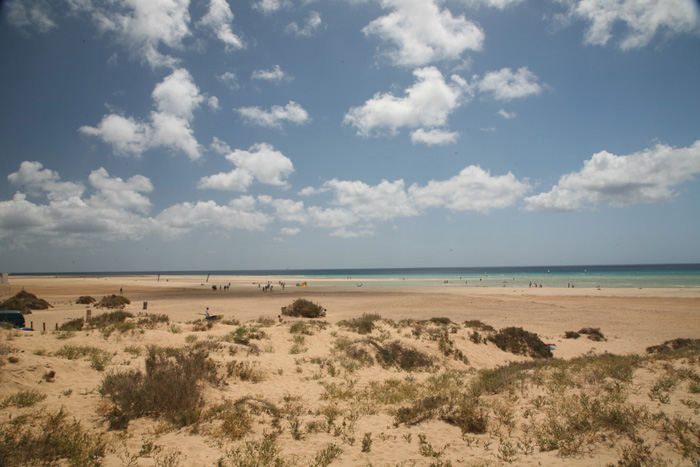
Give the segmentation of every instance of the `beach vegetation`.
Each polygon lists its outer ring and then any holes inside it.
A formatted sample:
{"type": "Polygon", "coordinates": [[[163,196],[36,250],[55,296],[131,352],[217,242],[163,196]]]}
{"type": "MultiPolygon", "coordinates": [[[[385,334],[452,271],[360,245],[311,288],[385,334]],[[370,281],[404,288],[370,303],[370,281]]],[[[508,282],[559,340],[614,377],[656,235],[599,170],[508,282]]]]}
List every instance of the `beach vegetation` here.
{"type": "Polygon", "coordinates": [[[38,298],[37,296],[31,293],[22,290],[12,297],[0,303],[0,310],[18,310],[25,314],[31,314],[33,310],[44,310],[53,307],[46,300],[38,298]]]}
{"type": "Polygon", "coordinates": [[[566,331],[564,337],[566,339],[577,339],[580,337],[580,333],[573,331],[566,331]]]}
{"type": "Polygon", "coordinates": [[[259,316],[255,321],[256,324],[262,327],[270,327],[275,325],[277,321],[273,318],[268,316],[259,316]]]}
{"type": "Polygon", "coordinates": [[[9,467],[33,465],[68,465],[74,467],[85,467],[100,466],[107,450],[108,443],[104,435],[82,427],[79,421],[69,420],[65,412],[61,410],[56,413],[36,413],[26,417],[17,417],[9,421],[0,423],[0,465],[9,467]]]}
{"type": "Polygon", "coordinates": [[[23,408],[30,407],[44,400],[47,396],[35,390],[27,390],[23,391],[20,391],[5,398],[0,402],[0,410],[11,406],[14,407],[23,408]]]}
{"type": "Polygon", "coordinates": [[[518,327],[509,327],[500,330],[496,333],[490,335],[488,339],[495,344],[500,349],[518,355],[523,355],[535,358],[552,358],[553,355],[549,347],[535,334],[518,327]]]}
{"type": "Polygon", "coordinates": [[[169,316],[164,314],[156,314],[141,312],[137,314],[137,319],[136,323],[138,327],[149,329],[153,329],[160,324],[168,324],[170,320],[169,316]]]}
{"type": "Polygon", "coordinates": [[[338,326],[349,329],[359,334],[368,334],[372,332],[375,326],[375,322],[381,320],[381,316],[377,314],[370,314],[364,313],[361,317],[348,320],[342,320],[337,323],[338,326]]]}
{"type": "Polygon", "coordinates": [[[665,342],[659,345],[647,347],[646,352],[650,354],[671,355],[679,355],[687,353],[694,354],[700,354],[700,339],[679,338],[665,342]]]}
{"type": "Polygon", "coordinates": [[[247,441],[241,446],[227,450],[224,457],[217,459],[216,467],[247,467],[264,466],[289,467],[298,465],[296,458],[286,458],[282,456],[277,440],[277,435],[273,433],[265,433],[261,439],[257,440],[247,441]]]}
{"type": "Polygon", "coordinates": [[[76,304],[80,304],[89,305],[96,302],[95,298],[91,296],[81,296],[76,300],[76,304]]]}
{"type": "Polygon", "coordinates": [[[334,443],[328,443],[319,451],[309,465],[312,467],[327,467],[342,454],[343,450],[339,446],[334,443]]]}
{"type": "Polygon", "coordinates": [[[58,328],[59,331],[82,331],[86,321],[82,318],[76,318],[68,321],[60,325],[58,328]]]}
{"type": "Polygon", "coordinates": [[[248,381],[254,383],[262,382],[265,378],[265,372],[252,362],[241,362],[234,360],[227,362],[226,369],[228,378],[234,376],[238,378],[242,381],[248,381]]]}
{"type": "Polygon", "coordinates": [[[98,308],[108,308],[113,309],[117,308],[122,309],[127,305],[131,303],[129,299],[122,295],[117,295],[113,294],[108,296],[104,296],[95,306],[98,308]]]}
{"type": "Polygon", "coordinates": [[[309,318],[316,318],[320,317],[323,310],[322,306],[302,298],[297,298],[292,304],[282,308],[281,314],[285,316],[309,318]]]}
{"type": "Polygon", "coordinates": [[[578,334],[582,335],[586,335],[590,340],[597,341],[602,341],[606,340],[603,334],[600,330],[600,328],[592,328],[583,328],[578,331],[578,334]]]}
{"type": "Polygon", "coordinates": [[[176,426],[188,426],[198,421],[203,403],[200,382],[204,380],[215,383],[217,379],[215,362],[208,358],[208,353],[203,350],[184,349],[173,352],[165,351],[161,348],[149,347],[149,354],[145,363],[146,369],[145,373],[138,370],[118,371],[105,376],[99,388],[100,394],[112,403],[104,413],[112,429],[123,429],[127,427],[130,420],[144,416],[162,417],[176,426]]]}
{"type": "Polygon", "coordinates": [[[493,326],[486,324],[479,320],[467,320],[463,323],[465,327],[484,332],[494,332],[497,330],[493,326]]]}
{"type": "Polygon", "coordinates": [[[251,345],[250,340],[260,340],[266,338],[267,334],[258,326],[251,326],[241,325],[233,331],[222,337],[222,340],[226,342],[232,342],[237,344],[249,346],[251,345]]]}

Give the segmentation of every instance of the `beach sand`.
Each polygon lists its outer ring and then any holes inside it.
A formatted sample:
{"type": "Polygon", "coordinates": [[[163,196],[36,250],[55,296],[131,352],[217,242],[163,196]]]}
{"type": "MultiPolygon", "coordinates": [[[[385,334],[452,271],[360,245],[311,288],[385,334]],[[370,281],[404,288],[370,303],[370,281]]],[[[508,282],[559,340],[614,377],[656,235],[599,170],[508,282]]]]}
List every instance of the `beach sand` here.
{"type": "MultiPolygon", "coordinates": [[[[407,381],[426,390],[441,373],[458,374],[464,390],[484,369],[496,369],[510,363],[533,361],[528,357],[502,351],[493,344],[477,344],[469,338],[475,330],[462,324],[474,319],[498,329],[521,326],[552,347],[555,358],[565,360],[594,355],[646,355],[647,347],[680,338],[700,338],[700,289],[543,289],[456,286],[412,287],[347,287],[330,280],[309,282],[307,287],[297,287],[295,277],[211,276],[157,276],[55,277],[12,276],[10,285],[2,285],[3,300],[23,289],[51,303],[52,308],[25,316],[36,332],[0,330],[3,364],[0,368],[0,401],[22,391],[36,390],[47,398],[26,409],[9,403],[0,410],[0,422],[43,409],[49,412],[61,409],[91,433],[103,433],[109,444],[102,465],[217,465],[235,465],[234,450],[262,440],[265,433],[275,433],[279,458],[300,465],[325,465],[323,455],[335,465],[496,465],[511,461],[518,465],[607,465],[648,446],[650,454],[681,465],[693,465],[692,457],[662,435],[661,422],[634,435],[603,432],[583,435],[574,448],[543,449],[543,422],[554,411],[532,415],[542,404],[533,401],[550,400],[549,406],[615,382],[615,376],[589,389],[590,381],[561,386],[556,394],[541,384],[523,380],[520,387],[502,393],[481,395],[479,404],[489,423],[485,433],[465,433],[437,409],[418,422],[397,423],[397,411],[416,403],[425,392],[391,404],[369,394],[386,381],[407,381]],[[252,425],[240,440],[222,434],[222,420],[215,417],[177,428],[154,416],[131,420],[127,430],[109,430],[105,414],[110,404],[98,392],[105,375],[137,369],[144,371],[147,346],[180,347],[210,341],[210,353],[224,384],[201,383],[205,410],[225,401],[262,400],[283,412],[280,421],[248,406],[252,425]],[[54,332],[56,327],[73,319],[107,312],[94,307],[74,303],[79,296],[119,295],[121,289],[130,302],[125,311],[169,316],[170,322],[153,328],[106,335],[98,331],[54,332]],[[396,340],[431,357],[437,366],[428,371],[409,371],[378,365],[352,367],[336,350],[339,338],[362,344],[369,336],[380,346],[396,340]],[[289,331],[296,318],[277,319],[281,309],[301,297],[328,308],[327,326],[302,337],[289,331]],[[71,360],[53,355],[65,346],[91,346],[111,354],[104,368],[97,370],[87,357],[71,360]],[[436,317],[447,318],[453,323],[442,344],[428,332],[416,337],[416,327],[396,324],[403,320],[425,320],[436,317]],[[370,335],[360,335],[337,322],[359,318],[364,314],[378,314],[384,319],[370,335]],[[249,346],[233,343],[225,338],[238,329],[240,325],[260,326],[266,336],[249,346]],[[598,327],[606,340],[565,339],[565,332],[598,327]],[[210,329],[194,330],[206,307],[225,318],[210,329]],[[261,382],[241,381],[232,369],[231,360],[256,371],[261,382]],[[257,283],[273,282],[273,292],[261,292],[257,283]],[[56,371],[52,382],[43,378],[48,371],[56,371]],[[230,283],[229,290],[211,290],[230,283]]],[[[697,421],[700,395],[694,392],[693,375],[700,373],[700,359],[687,358],[673,363],[682,376],[661,395],[658,382],[670,371],[659,362],[647,362],[637,367],[629,386],[625,386],[626,402],[651,413],[697,421]]]]}

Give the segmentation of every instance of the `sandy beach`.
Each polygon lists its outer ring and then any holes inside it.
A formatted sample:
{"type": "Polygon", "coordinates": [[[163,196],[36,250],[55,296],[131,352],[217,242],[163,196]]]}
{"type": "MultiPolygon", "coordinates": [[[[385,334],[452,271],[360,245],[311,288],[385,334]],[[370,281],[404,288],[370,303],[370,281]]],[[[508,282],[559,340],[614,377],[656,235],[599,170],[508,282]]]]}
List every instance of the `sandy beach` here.
{"type": "MultiPolygon", "coordinates": [[[[671,365],[679,375],[663,397],[656,397],[660,378],[668,376],[668,367],[656,361],[639,362],[624,386],[627,404],[649,414],[639,431],[587,433],[575,448],[545,448],[543,423],[553,412],[531,415],[542,405],[533,401],[551,398],[548,408],[560,407],[555,403],[588,392],[606,397],[617,377],[613,374],[593,388],[571,376],[572,382],[555,394],[540,383],[551,376],[547,371],[503,392],[480,394],[479,406],[486,422],[483,432],[469,432],[453,421],[447,401],[419,421],[401,421],[400,415],[421,398],[439,375],[459,375],[459,387],[466,388],[486,370],[494,370],[514,362],[534,361],[531,357],[505,352],[492,343],[475,343],[475,329],[464,322],[480,322],[497,330],[515,326],[536,334],[561,361],[607,355],[646,357],[646,347],[681,338],[700,339],[700,289],[599,289],[467,287],[341,287],[331,280],[310,282],[307,287],[297,287],[295,277],[205,276],[158,276],[54,277],[12,276],[9,285],[2,285],[2,301],[23,289],[49,302],[53,307],[25,316],[36,331],[0,331],[3,364],[0,368],[0,401],[23,391],[35,391],[46,397],[29,408],[4,403],[0,415],[5,422],[21,415],[62,410],[88,430],[110,441],[99,462],[106,465],[244,465],[245,450],[255,448],[273,432],[280,465],[526,465],[607,465],[648,449],[648,459],[663,459],[673,465],[693,465],[700,453],[681,449],[663,429],[660,412],[668,419],[698,420],[699,394],[695,392],[700,358],[682,358],[671,365]],[[203,402],[198,421],[178,426],[157,415],[134,418],[126,429],[110,430],[106,415],[110,402],[99,391],[106,375],[144,368],[148,346],[183,348],[204,343],[222,381],[200,383],[203,402]],[[75,319],[108,312],[91,305],[75,304],[79,296],[121,295],[132,301],[123,310],[134,314],[166,315],[170,321],[151,328],[106,333],[96,330],[57,333],[56,327],[75,319]],[[423,352],[434,361],[430,370],[410,370],[378,364],[350,364],[341,350],[340,340],[385,350],[392,341],[423,352]],[[277,408],[274,416],[245,402],[250,427],[239,437],[225,434],[226,419],[203,413],[217,405],[252,400],[277,408]],[[308,325],[304,334],[291,329],[297,320],[315,324],[318,320],[286,317],[279,323],[280,310],[301,297],[328,309],[323,326],[308,325]],[[58,355],[65,346],[86,346],[101,349],[111,357],[98,369],[86,358],[67,359],[58,355]],[[420,386],[412,396],[392,402],[377,399],[378,386],[408,381],[420,386]],[[363,336],[343,324],[368,314],[381,316],[370,333],[363,336]],[[242,326],[262,330],[262,337],[245,345],[226,339],[242,326]],[[605,340],[564,338],[566,333],[587,328],[599,328],[605,340]],[[206,307],[224,319],[207,329],[200,321],[206,307]],[[256,370],[256,381],[241,379],[231,362],[256,370]],[[439,329],[429,323],[417,329],[415,322],[446,317],[452,324],[439,329]],[[272,292],[262,292],[258,283],[273,283],[272,292]],[[212,286],[229,286],[226,290],[212,290],[212,286]],[[55,378],[43,377],[54,370],[55,378]]],[[[700,429],[688,427],[692,446],[700,446],[700,429]]]]}

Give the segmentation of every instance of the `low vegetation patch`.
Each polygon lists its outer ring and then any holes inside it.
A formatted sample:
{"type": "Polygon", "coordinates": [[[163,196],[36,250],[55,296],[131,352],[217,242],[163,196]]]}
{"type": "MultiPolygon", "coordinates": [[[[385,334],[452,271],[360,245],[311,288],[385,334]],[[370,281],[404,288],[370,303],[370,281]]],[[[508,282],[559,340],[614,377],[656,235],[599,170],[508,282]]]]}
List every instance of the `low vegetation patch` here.
{"type": "Polygon", "coordinates": [[[310,318],[317,318],[322,315],[323,307],[308,300],[300,298],[291,303],[292,304],[282,308],[281,314],[285,316],[310,318]]]}
{"type": "Polygon", "coordinates": [[[99,308],[108,308],[112,309],[117,308],[124,308],[128,304],[130,304],[130,300],[126,297],[121,295],[113,295],[108,296],[104,296],[95,306],[99,308]]]}
{"type": "Polygon", "coordinates": [[[117,372],[106,375],[102,382],[99,390],[101,395],[111,401],[111,406],[104,412],[112,429],[123,429],[127,427],[130,420],[145,416],[162,417],[177,426],[186,426],[196,422],[199,418],[202,401],[200,381],[206,380],[216,382],[216,364],[208,358],[208,353],[202,349],[185,349],[172,351],[165,349],[150,347],[146,363],[146,371],[131,370],[124,372],[117,372]]]}
{"type": "Polygon", "coordinates": [[[43,310],[52,307],[47,301],[39,298],[33,294],[23,290],[1,303],[0,304],[0,310],[18,310],[25,314],[31,314],[32,310],[43,310]]]}
{"type": "Polygon", "coordinates": [[[551,358],[553,355],[549,347],[535,334],[516,327],[511,327],[502,329],[496,333],[489,336],[488,339],[496,344],[502,350],[518,355],[523,355],[535,358],[551,358]]]}
{"type": "Polygon", "coordinates": [[[46,395],[42,394],[35,390],[29,390],[25,391],[20,391],[7,397],[0,402],[0,410],[11,406],[21,408],[30,407],[46,399],[46,395]]]}
{"type": "Polygon", "coordinates": [[[76,304],[83,304],[88,305],[96,302],[96,299],[90,296],[81,296],[76,300],[76,304]]]}
{"type": "Polygon", "coordinates": [[[650,354],[667,354],[676,351],[681,351],[700,352],[700,339],[679,338],[665,342],[659,345],[647,347],[646,351],[650,354]]]}
{"type": "Polygon", "coordinates": [[[107,449],[107,442],[104,436],[83,428],[80,423],[74,419],[70,420],[62,410],[54,414],[36,414],[21,416],[0,424],[0,465],[8,467],[35,465],[64,465],[89,467],[102,465],[102,460],[107,449]]]}
{"type": "Polygon", "coordinates": [[[600,328],[583,328],[577,332],[581,335],[587,335],[590,340],[597,341],[602,341],[606,340],[604,336],[600,330],[600,328]]]}
{"type": "Polygon", "coordinates": [[[342,320],[337,323],[338,326],[346,328],[351,330],[360,334],[368,334],[372,332],[375,326],[374,322],[381,320],[381,316],[377,314],[363,314],[360,318],[356,318],[349,320],[342,320]]]}

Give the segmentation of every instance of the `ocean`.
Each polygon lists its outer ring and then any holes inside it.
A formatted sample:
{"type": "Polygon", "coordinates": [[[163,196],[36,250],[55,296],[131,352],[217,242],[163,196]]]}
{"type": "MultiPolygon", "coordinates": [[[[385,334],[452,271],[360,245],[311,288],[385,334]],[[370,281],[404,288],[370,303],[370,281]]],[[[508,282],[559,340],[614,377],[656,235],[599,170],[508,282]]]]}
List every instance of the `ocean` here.
{"type": "MultiPolygon", "coordinates": [[[[272,283],[283,277],[289,282],[297,282],[332,279],[335,286],[383,287],[450,286],[528,287],[532,282],[545,287],[567,287],[571,285],[584,288],[598,287],[625,288],[700,288],[700,264],[652,264],[648,265],[605,265],[486,267],[340,269],[233,270],[201,271],[142,271],[116,272],[50,273],[50,275],[162,275],[241,276],[268,276],[272,283]]],[[[49,273],[34,273],[25,275],[49,275],[49,273]]]]}

